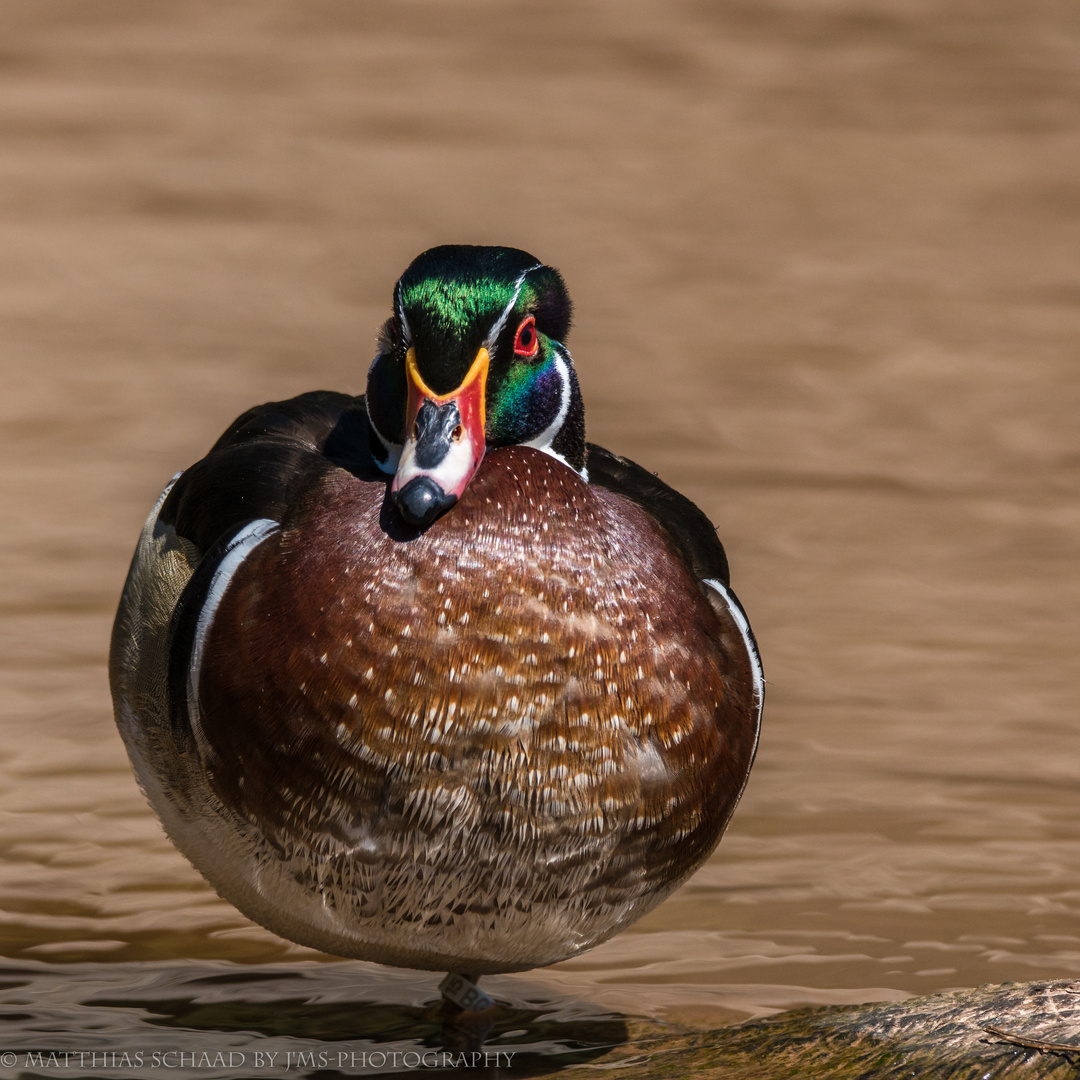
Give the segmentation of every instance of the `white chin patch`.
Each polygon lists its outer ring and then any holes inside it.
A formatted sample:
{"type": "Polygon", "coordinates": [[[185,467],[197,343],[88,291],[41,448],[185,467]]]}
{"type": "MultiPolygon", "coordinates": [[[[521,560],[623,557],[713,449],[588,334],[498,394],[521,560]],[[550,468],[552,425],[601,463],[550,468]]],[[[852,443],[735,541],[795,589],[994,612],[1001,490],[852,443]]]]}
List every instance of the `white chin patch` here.
{"type": "Polygon", "coordinates": [[[449,447],[442,459],[436,465],[424,467],[416,462],[416,441],[409,439],[402,450],[395,476],[393,492],[399,491],[415,478],[421,476],[431,478],[447,496],[451,494],[460,497],[483,457],[483,451],[476,453],[471,439],[467,433],[460,440],[450,442],[449,447]]]}

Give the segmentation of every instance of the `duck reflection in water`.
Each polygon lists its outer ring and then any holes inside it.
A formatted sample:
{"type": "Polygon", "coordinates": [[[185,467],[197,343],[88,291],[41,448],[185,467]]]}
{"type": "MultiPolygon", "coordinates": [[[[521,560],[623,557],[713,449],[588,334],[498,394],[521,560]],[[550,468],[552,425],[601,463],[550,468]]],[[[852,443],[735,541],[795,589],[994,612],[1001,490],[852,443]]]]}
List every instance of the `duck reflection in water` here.
{"type": "Polygon", "coordinates": [[[762,669],[749,623],[729,584],[726,556],[711,524],[695,505],[634,463],[586,441],[582,398],[566,341],[571,304],[560,273],[521,250],[445,245],[421,254],[399,279],[362,398],[321,391],[251,409],[236,420],[203,458],[168,484],[143,528],[115,621],[109,669],[116,717],[138,779],[173,842],[225,899],[279,936],[341,956],[446,973],[447,1008],[485,1015],[493,1004],[475,984],[480,975],[545,966],[589,950],[639,919],[685,881],[716,847],[742,791],[754,756],[763,697],[762,669]]]}

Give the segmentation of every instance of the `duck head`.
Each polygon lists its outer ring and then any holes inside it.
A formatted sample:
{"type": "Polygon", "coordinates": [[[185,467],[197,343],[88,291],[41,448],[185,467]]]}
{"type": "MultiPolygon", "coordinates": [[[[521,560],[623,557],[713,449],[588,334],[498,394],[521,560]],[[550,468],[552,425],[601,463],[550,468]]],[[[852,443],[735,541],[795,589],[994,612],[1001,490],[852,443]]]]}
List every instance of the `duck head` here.
{"type": "Polygon", "coordinates": [[[545,451],[585,477],[584,411],[572,360],[563,342],[570,324],[571,304],[561,275],[526,252],[512,248],[448,245],[431,249],[414,260],[394,287],[394,313],[381,330],[377,355],[369,371],[365,401],[371,429],[373,455],[382,471],[393,475],[391,495],[406,521],[422,527],[457,502],[489,448],[524,444],[545,451]]]}

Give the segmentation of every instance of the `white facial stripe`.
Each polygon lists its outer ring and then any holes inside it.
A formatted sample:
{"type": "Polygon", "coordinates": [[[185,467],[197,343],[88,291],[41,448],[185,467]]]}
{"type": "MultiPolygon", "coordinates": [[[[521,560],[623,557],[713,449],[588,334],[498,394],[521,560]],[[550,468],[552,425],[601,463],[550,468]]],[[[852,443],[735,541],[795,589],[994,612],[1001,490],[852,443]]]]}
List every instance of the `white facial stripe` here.
{"type": "MultiPolygon", "coordinates": [[[[571,402],[571,381],[569,368],[560,347],[555,344],[555,364],[561,378],[560,408],[552,423],[533,439],[521,444],[541,450],[572,469],[573,467],[564,456],[553,450],[551,445],[561,429],[567,417],[571,402]]],[[[579,470],[574,469],[584,480],[588,480],[587,469],[583,468],[579,470]]]]}
{"type": "Polygon", "coordinates": [[[561,429],[569,410],[571,398],[569,369],[561,354],[556,349],[554,363],[560,377],[560,405],[559,410],[552,422],[537,436],[533,439],[523,443],[522,445],[544,450],[548,448],[561,429]]]}
{"type": "Polygon", "coordinates": [[[502,332],[510,315],[516,305],[526,277],[534,271],[541,268],[543,264],[537,263],[522,273],[516,281],[513,295],[496,322],[485,339],[483,346],[489,353],[493,353],[495,344],[499,336],[502,332]]]}
{"type": "Polygon", "coordinates": [[[198,696],[199,681],[205,643],[218,607],[235,573],[247,556],[265,539],[279,529],[278,523],[270,519],[256,519],[245,526],[230,541],[213,575],[197,622],[188,673],[187,700],[190,724],[197,743],[204,754],[208,748],[201,726],[198,696]]]}
{"type": "Polygon", "coordinates": [[[400,279],[396,287],[396,305],[404,347],[407,349],[411,343],[411,329],[408,322],[403,305],[403,291],[400,279]]]}
{"type": "Polygon", "coordinates": [[[743,638],[750,658],[753,674],[753,693],[759,722],[763,705],[764,689],[764,675],[759,653],[747,620],[741,608],[729,591],[718,579],[704,579],[703,583],[708,586],[720,595],[738,628],[743,638]]]}
{"type": "Polygon", "coordinates": [[[387,460],[383,462],[375,461],[380,470],[389,474],[396,472],[400,456],[402,452],[402,445],[391,442],[379,431],[371,414],[367,396],[365,394],[365,406],[371,429],[387,453],[387,460]]]}

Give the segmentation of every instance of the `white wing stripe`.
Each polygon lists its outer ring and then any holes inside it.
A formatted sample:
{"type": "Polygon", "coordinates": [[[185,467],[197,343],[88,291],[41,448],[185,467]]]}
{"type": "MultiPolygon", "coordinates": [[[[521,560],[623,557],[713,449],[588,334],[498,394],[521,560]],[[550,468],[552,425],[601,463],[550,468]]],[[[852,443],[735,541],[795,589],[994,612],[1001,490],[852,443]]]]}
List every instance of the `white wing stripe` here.
{"type": "Polygon", "coordinates": [[[764,690],[764,680],[763,669],[758,651],[748,622],[738,603],[734,599],[728,589],[718,579],[704,579],[703,583],[718,593],[724,600],[732,617],[742,634],[753,669],[753,684],[754,702],[757,706],[759,721],[763,704],[764,690]]]}
{"type": "Polygon", "coordinates": [[[234,574],[250,553],[265,539],[278,530],[278,523],[270,519],[255,519],[244,527],[230,540],[212,578],[197,622],[188,673],[187,696],[189,719],[197,744],[205,753],[207,746],[201,727],[198,693],[204,647],[214,617],[234,574]]]}

